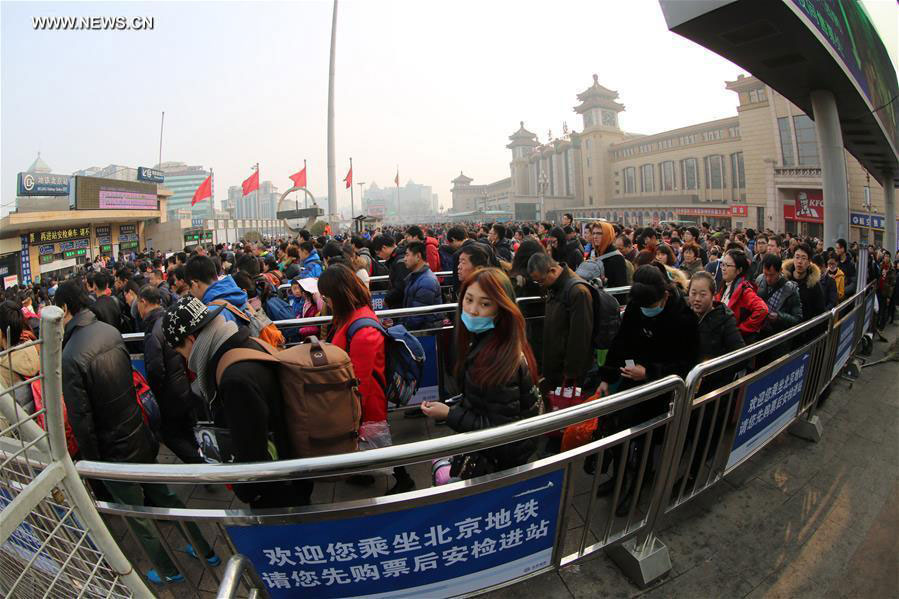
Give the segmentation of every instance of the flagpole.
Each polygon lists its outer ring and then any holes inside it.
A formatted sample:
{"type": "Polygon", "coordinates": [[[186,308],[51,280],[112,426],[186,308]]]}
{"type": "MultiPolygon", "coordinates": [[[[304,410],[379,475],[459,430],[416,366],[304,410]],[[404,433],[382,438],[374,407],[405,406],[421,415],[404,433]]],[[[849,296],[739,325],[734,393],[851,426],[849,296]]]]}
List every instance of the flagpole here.
{"type": "Polygon", "coordinates": [[[213,169],[214,168],[210,167],[210,206],[214,205],[214,174],[213,169]]]}
{"type": "MultiPolygon", "coordinates": [[[[355,218],[354,209],[354,194],[352,182],[350,181],[349,188],[350,186],[351,196],[351,232],[354,232],[354,216],[355,218]]],[[[349,160],[350,162],[350,172],[352,175],[353,169],[353,164],[351,156],[349,160]]]]}
{"type": "Polygon", "coordinates": [[[401,217],[401,214],[399,198],[399,182],[398,163],[397,166],[397,172],[395,180],[396,190],[396,200],[397,218],[401,217]]]}
{"type": "Polygon", "coordinates": [[[157,164],[157,168],[161,168],[162,143],[163,138],[164,122],[164,111],[162,111],[161,120],[160,134],[159,151],[159,160],[157,164]]]}
{"type": "Polygon", "coordinates": [[[334,135],[334,92],[335,70],[337,13],[338,1],[334,0],[333,8],[330,53],[328,99],[328,172],[328,214],[326,218],[329,223],[336,204],[336,169],[334,135]]]}
{"type": "Polygon", "coordinates": [[[256,211],[255,209],[257,219],[261,218],[261,207],[259,195],[260,188],[259,171],[259,163],[257,162],[255,166],[256,173],[257,179],[257,186],[255,191],[256,211]]]}

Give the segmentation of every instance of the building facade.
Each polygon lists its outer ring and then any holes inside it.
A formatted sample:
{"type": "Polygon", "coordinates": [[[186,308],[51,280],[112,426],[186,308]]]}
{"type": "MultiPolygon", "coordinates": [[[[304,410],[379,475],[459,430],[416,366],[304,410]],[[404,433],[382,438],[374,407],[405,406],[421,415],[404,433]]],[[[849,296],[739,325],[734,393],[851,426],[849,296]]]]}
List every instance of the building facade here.
{"type": "Polygon", "coordinates": [[[213,194],[211,198],[190,206],[196,190],[212,172],[200,166],[191,165],[181,162],[164,162],[156,167],[156,168],[164,173],[164,186],[173,193],[168,203],[168,212],[174,215],[183,215],[185,210],[190,212],[192,217],[200,218],[202,217],[211,218],[214,212],[215,192],[215,183],[213,177],[213,194]]]}
{"type": "Polygon", "coordinates": [[[438,198],[430,186],[417,184],[410,180],[403,187],[394,187],[380,188],[376,183],[372,183],[363,193],[362,206],[364,213],[368,216],[385,219],[418,219],[425,221],[436,215],[438,211],[438,198]]]}
{"type": "MultiPolygon", "coordinates": [[[[626,108],[618,102],[618,92],[602,87],[594,74],[593,85],[577,95],[578,104],[573,109],[581,117],[581,131],[564,131],[562,136],[541,141],[521,123],[507,147],[511,152],[510,177],[485,185],[472,185],[472,179],[461,174],[452,181],[453,213],[507,210],[518,220],[550,219],[558,222],[563,212],[571,212],[578,218],[604,218],[634,226],[644,226],[666,221],[708,222],[718,226],[763,228],[812,235],[822,235],[824,214],[821,172],[816,134],[812,119],[758,78],[741,76],[724,84],[738,98],[735,116],[650,135],[632,134],[619,129],[619,116],[626,108]]],[[[847,152],[844,159],[849,178],[851,240],[870,239],[880,243],[883,235],[883,194],[880,185],[868,176],[857,160],[847,152]],[[870,214],[865,199],[870,197],[870,214]]]]}

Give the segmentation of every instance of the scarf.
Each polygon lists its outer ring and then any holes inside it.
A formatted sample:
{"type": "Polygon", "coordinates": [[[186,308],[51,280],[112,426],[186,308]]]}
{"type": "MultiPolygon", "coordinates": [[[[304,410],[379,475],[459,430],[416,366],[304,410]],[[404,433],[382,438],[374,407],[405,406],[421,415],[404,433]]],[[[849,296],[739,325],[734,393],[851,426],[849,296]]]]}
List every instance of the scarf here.
{"type": "Polygon", "coordinates": [[[212,399],[210,390],[206,388],[207,370],[212,357],[225,341],[239,331],[236,323],[227,320],[219,314],[201,330],[194,343],[188,362],[188,368],[197,375],[195,380],[191,383],[191,387],[194,392],[208,402],[212,399]]]}

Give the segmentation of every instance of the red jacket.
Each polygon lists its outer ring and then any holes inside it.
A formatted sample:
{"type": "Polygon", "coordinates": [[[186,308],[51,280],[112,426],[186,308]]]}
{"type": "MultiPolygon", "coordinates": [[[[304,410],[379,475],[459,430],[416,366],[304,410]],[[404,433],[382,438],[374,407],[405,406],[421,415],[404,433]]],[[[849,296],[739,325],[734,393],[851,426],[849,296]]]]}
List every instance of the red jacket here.
{"type": "MultiPolygon", "coordinates": [[[[727,302],[728,308],[733,312],[739,329],[744,338],[759,333],[765,322],[769,311],[766,302],[757,295],[753,284],[744,277],[735,283],[736,287],[727,302]]],[[[726,284],[717,294],[715,299],[720,301],[726,289],[726,284]]]]}
{"type": "MultiPolygon", "coordinates": [[[[385,381],[386,357],[384,337],[379,331],[371,327],[363,327],[355,333],[349,352],[355,375],[360,381],[360,390],[362,397],[362,422],[380,422],[387,420],[387,399],[381,381],[385,381]]],[[[330,342],[346,351],[347,344],[346,335],[349,325],[357,319],[366,317],[378,320],[371,307],[366,306],[356,310],[351,316],[346,324],[336,331],[330,342]]]]}
{"type": "Polygon", "coordinates": [[[441,271],[441,265],[438,240],[432,237],[426,237],[425,243],[426,245],[426,260],[432,272],[436,273],[441,271]]]}

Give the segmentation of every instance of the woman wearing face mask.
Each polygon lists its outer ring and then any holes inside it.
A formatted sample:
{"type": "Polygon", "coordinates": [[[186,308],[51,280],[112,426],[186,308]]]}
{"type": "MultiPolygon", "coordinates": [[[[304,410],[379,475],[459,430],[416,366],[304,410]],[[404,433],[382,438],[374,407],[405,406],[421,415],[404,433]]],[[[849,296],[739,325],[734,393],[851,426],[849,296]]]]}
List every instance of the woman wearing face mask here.
{"type": "MultiPolygon", "coordinates": [[[[537,374],[534,355],[525,338],[525,321],[515,302],[511,283],[504,273],[495,267],[476,270],[463,284],[460,293],[456,339],[460,354],[455,372],[462,392],[462,400],[451,407],[441,402],[424,402],[421,409],[426,416],[445,421],[455,432],[468,432],[498,426],[537,415],[542,402],[536,386],[537,374]]],[[[455,457],[449,473],[451,477],[464,479],[525,464],[536,447],[537,438],[531,438],[495,448],[455,457]]]]}
{"type": "Polygon", "coordinates": [[[603,395],[607,394],[611,385],[618,384],[617,390],[627,389],[672,374],[684,377],[697,362],[699,345],[697,317],[684,300],[671,281],[664,266],[656,262],[639,267],[635,272],[630,296],[619,331],[613,342],[601,371],[602,382],[598,391],[603,395]]]}

